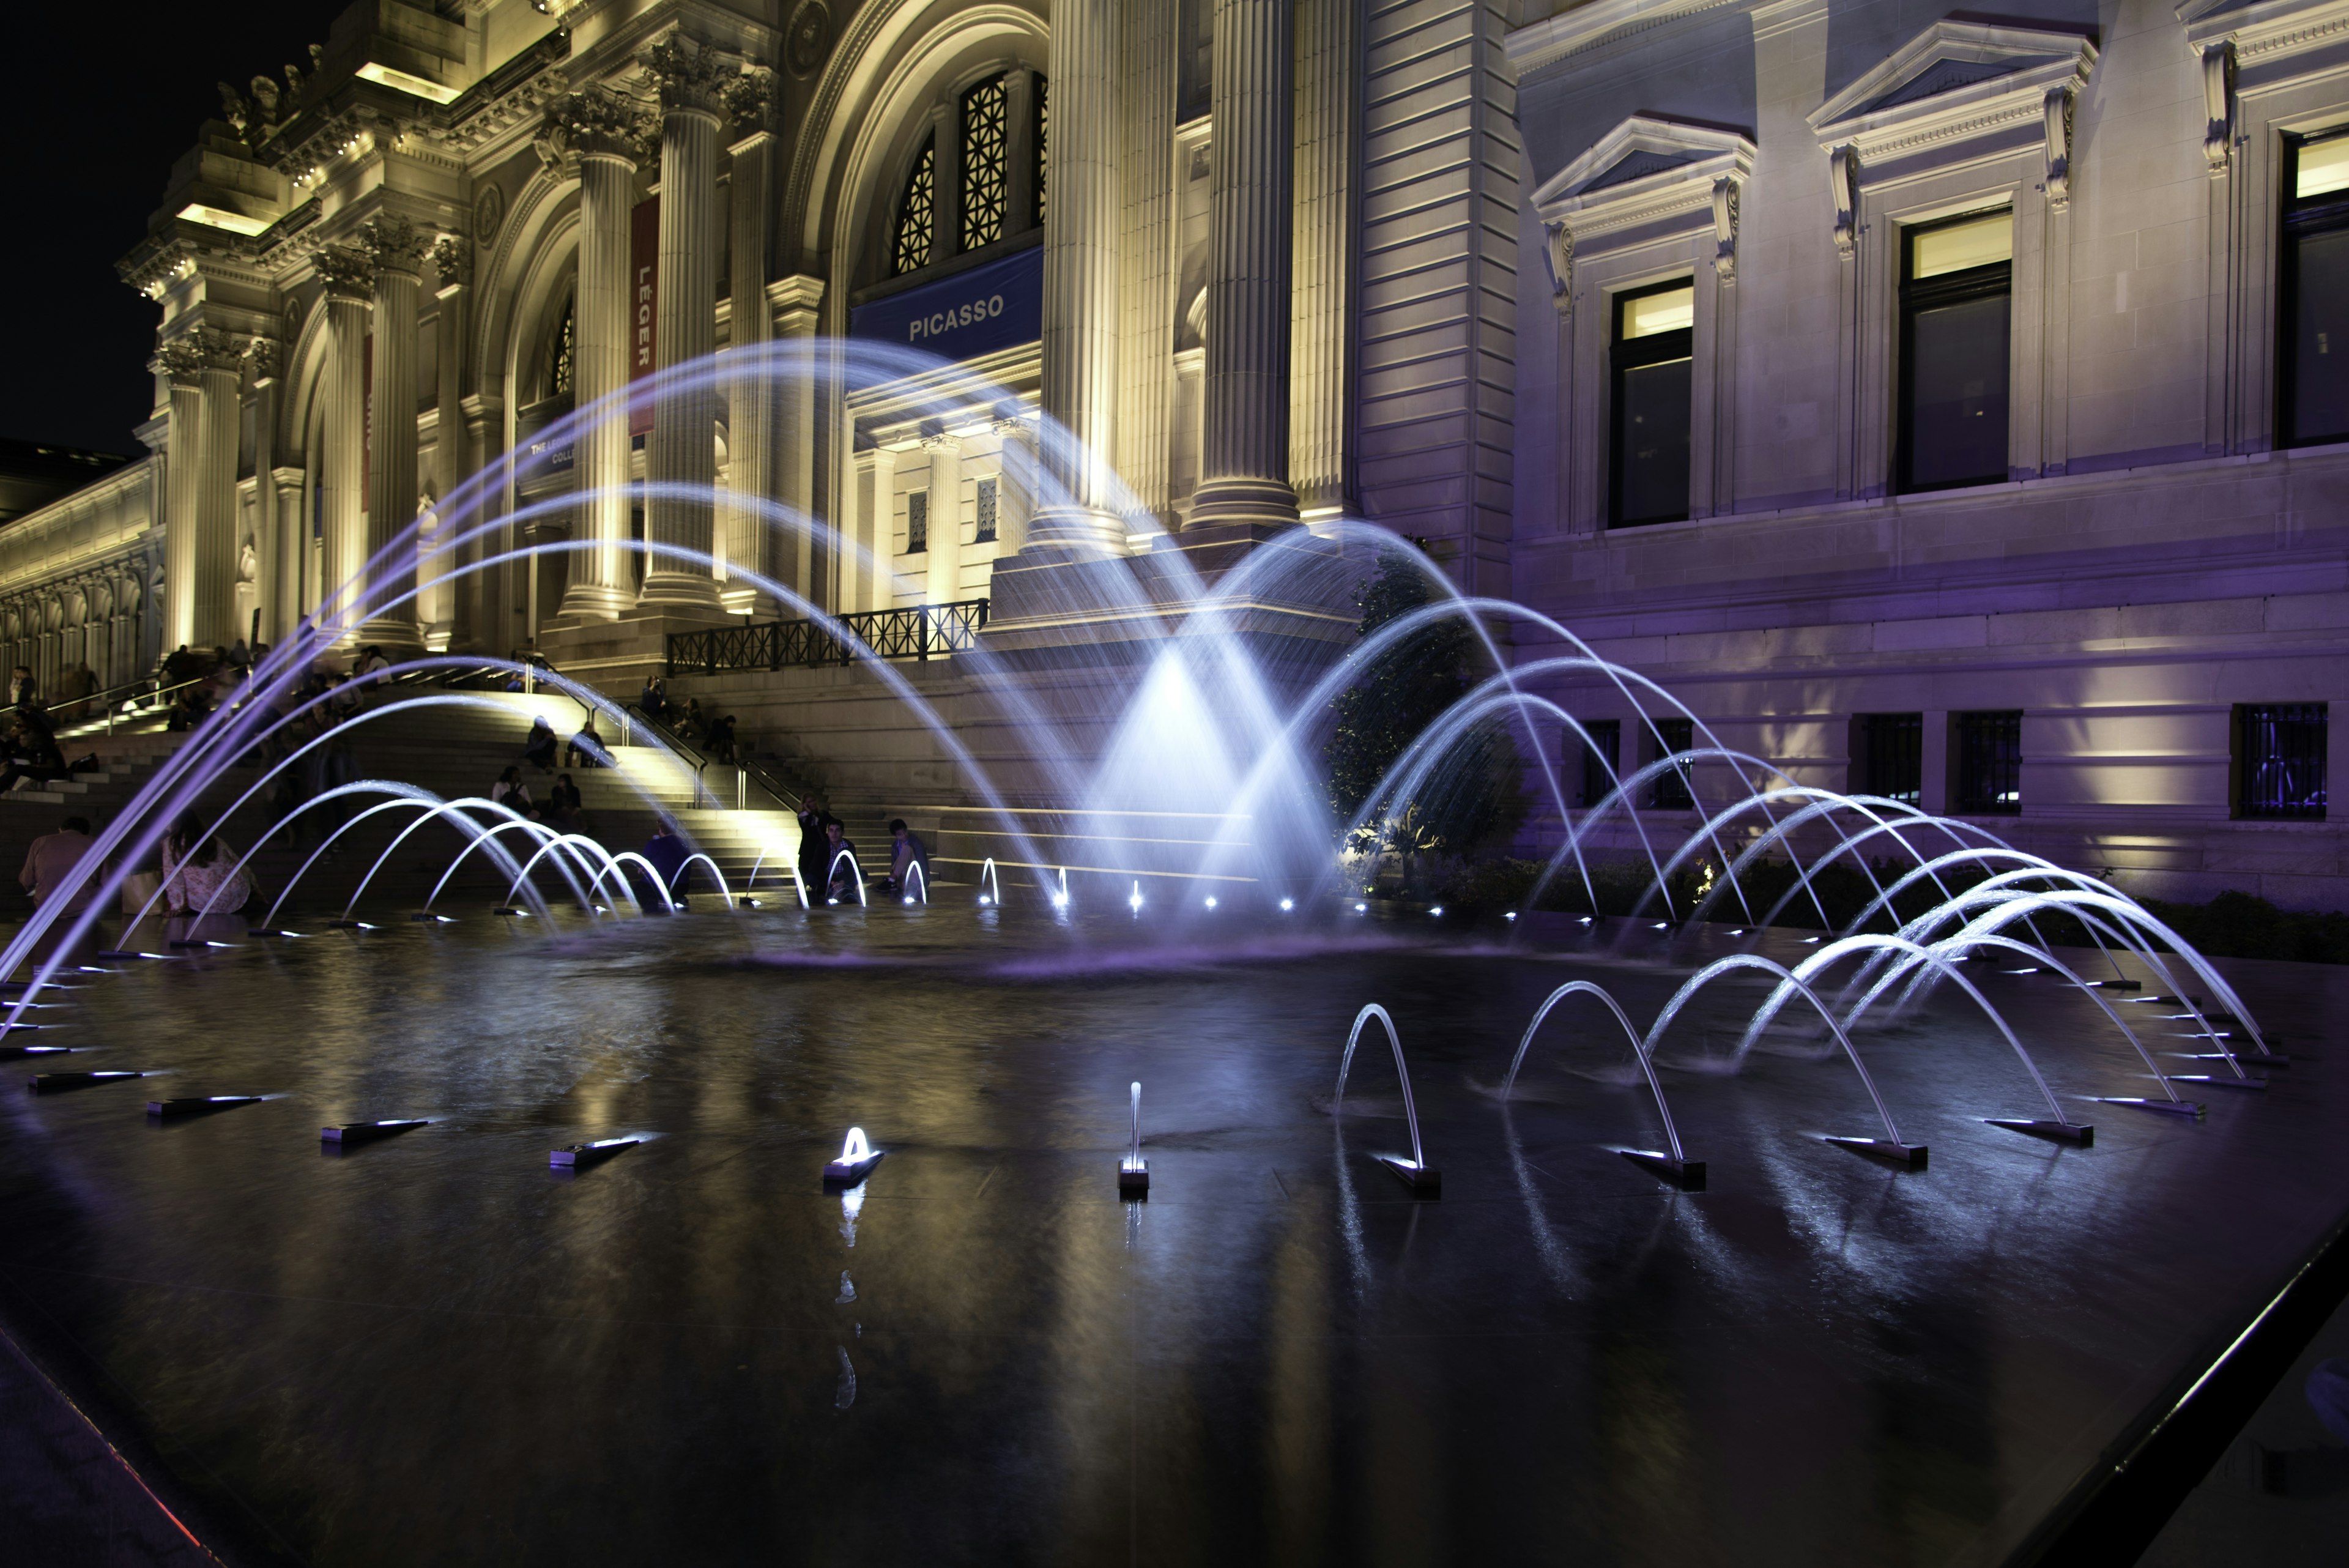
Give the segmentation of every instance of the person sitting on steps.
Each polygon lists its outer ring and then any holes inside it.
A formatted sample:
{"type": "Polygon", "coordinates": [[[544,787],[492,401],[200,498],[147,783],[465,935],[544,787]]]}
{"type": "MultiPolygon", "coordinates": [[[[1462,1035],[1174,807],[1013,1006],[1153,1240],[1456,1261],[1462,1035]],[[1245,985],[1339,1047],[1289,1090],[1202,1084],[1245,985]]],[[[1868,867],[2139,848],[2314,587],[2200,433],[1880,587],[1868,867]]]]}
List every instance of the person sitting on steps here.
{"type": "Polygon", "coordinates": [[[591,709],[585,712],[581,728],[567,742],[564,753],[564,766],[582,769],[612,766],[610,754],[595,725],[595,714],[591,709]]]}
{"type": "Polygon", "coordinates": [[[558,747],[558,741],[546,717],[540,713],[534,717],[522,754],[524,762],[537,767],[543,773],[554,773],[558,747]]]}

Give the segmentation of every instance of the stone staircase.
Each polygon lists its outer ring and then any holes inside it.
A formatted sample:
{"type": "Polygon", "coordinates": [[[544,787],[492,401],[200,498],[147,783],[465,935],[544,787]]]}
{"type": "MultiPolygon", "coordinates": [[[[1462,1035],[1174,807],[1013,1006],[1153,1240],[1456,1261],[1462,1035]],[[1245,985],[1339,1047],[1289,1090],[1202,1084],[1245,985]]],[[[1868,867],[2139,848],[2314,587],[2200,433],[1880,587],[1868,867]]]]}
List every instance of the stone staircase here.
{"type": "MultiPolygon", "coordinates": [[[[786,891],[799,838],[796,818],[730,767],[711,763],[701,776],[634,725],[615,735],[604,725],[615,767],[571,770],[583,796],[584,831],[613,851],[641,850],[664,815],[738,892],[756,869],[759,892],[786,891]]],[[[578,726],[582,711],[569,699],[552,695],[451,691],[416,686],[400,690],[396,709],[346,727],[356,777],[412,784],[447,799],[486,795],[504,766],[517,764],[533,717],[542,713],[565,740],[578,726]]],[[[18,867],[32,838],[55,830],[64,815],[84,815],[100,829],[127,805],[166,758],[190,737],[150,725],[109,735],[62,735],[68,757],[97,752],[102,769],[0,795],[0,862],[18,867]]],[[[420,903],[463,843],[455,828],[432,826],[410,834],[368,885],[367,906],[420,903]]],[[[338,904],[414,816],[387,810],[338,838],[330,860],[303,877],[301,905],[338,904]]],[[[301,868],[316,839],[296,848],[283,833],[273,836],[252,866],[264,898],[273,898],[301,868]]],[[[455,907],[502,895],[504,880],[479,853],[469,859],[446,895],[455,907]]],[[[275,821],[258,801],[237,812],[222,831],[233,846],[249,849],[275,821]]],[[[209,812],[225,811],[258,777],[254,768],[227,768],[202,798],[209,812]]],[[[539,802],[549,795],[554,775],[523,764],[525,783],[539,802]]],[[[717,891],[703,867],[695,867],[679,888],[688,896],[717,891]]],[[[11,897],[13,883],[0,880],[0,909],[11,897]]],[[[550,895],[560,883],[551,877],[540,884],[550,895]]]]}

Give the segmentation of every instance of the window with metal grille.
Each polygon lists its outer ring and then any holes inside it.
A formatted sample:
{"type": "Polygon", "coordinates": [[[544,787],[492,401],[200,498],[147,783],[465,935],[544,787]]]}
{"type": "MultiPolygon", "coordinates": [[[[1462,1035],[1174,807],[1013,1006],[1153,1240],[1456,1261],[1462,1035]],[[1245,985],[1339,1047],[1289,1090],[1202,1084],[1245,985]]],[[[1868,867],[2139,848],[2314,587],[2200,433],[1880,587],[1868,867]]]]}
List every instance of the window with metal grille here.
{"type": "MultiPolygon", "coordinates": [[[[1651,805],[1659,809],[1685,809],[1694,805],[1688,767],[1682,763],[1658,775],[1652,783],[1651,805]]],[[[1669,718],[1653,721],[1659,760],[1688,751],[1692,746],[1692,720],[1686,718],[1669,718]]]]}
{"type": "Polygon", "coordinates": [[[1916,492],[2006,481],[2009,477],[2009,356],[2013,224],[2012,212],[2001,210],[1904,229],[1899,314],[1897,489],[1916,492]]]}
{"type": "Polygon", "coordinates": [[[967,250],[995,243],[1005,236],[1009,198],[1009,141],[1007,78],[999,77],[968,88],[961,99],[962,165],[962,247],[967,250]]]}
{"type": "Polygon", "coordinates": [[[550,397],[569,398],[574,392],[575,299],[566,300],[562,318],[552,341],[547,379],[550,397]]]}
{"type": "Polygon", "coordinates": [[[1921,753],[1922,714],[1911,712],[1855,715],[1851,776],[1854,793],[1879,796],[1913,805],[1921,805],[1921,753]]]}
{"type": "MultiPolygon", "coordinates": [[[[1620,759],[1620,722],[1613,719],[1586,722],[1587,741],[1568,733],[1569,750],[1579,747],[1580,791],[1578,804],[1586,807],[1597,806],[1617,787],[1620,759]]],[[[1574,760],[1570,754],[1567,760],[1571,763],[1574,760]]]]}
{"type": "Polygon", "coordinates": [[[2240,705],[2235,711],[2236,815],[2248,818],[2322,819],[2326,815],[2327,705],[2323,703],[2240,705]]]}
{"type": "Polygon", "coordinates": [[[929,496],[926,491],[915,491],[907,497],[907,519],[908,523],[906,554],[924,553],[926,549],[929,517],[929,496]]]}
{"type": "Polygon", "coordinates": [[[1049,124],[1048,84],[1046,78],[1040,75],[1034,78],[1034,164],[1035,221],[1040,227],[1044,222],[1046,211],[1049,124]]]}
{"type": "Polygon", "coordinates": [[[1951,719],[1955,769],[1954,811],[1962,815],[2020,815],[2021,715],[2020,711],[1956,712],[1951,719]]]}
{"type": "Polygon", "coordinates": [[[900,202],[892,251],[892,271],[895,275],[909,273],[926,265],[930,260],[935,205],[935,144],[926,144],[915,161],[900,202]]]}
{"type": "Polygon", "coordinates": [[[989,477],[978,480],[976,487],[976,524],[975,543],[996,542],[998,535],[999,479],[989,477]]]}
{"type": "Polygon", "coordinates": [[[2349,131],[2337,130],[2323,138],[2286,140],[2279,275],[2277,445],[2298,446],[2349,440],[2349,131]]]}

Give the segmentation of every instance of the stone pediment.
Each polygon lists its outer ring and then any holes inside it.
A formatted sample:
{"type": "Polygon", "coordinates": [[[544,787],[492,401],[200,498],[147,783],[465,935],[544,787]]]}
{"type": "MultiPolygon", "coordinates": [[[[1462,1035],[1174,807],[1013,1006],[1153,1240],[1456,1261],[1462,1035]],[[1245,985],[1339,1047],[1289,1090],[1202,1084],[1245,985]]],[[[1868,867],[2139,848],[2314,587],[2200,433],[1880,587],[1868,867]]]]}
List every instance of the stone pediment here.
{"type": "Polygon", "coordinates": [[[1594,217],[1605,208],[1610,223],[1635,223],[1679,210],[1709,204],[1713,181],[1725,175],[1742,180],[1751,173],[1755,150],[1751,138],[1737,130],[1635,114],[1628,119],[1536,190],[1533,202],[1546,218],[1594,217]]]}
{"type": "Polygon", "coordinates": [[[1951,18],[1938,22],[1825,103],[1808,120],[1824,144],[1847,143],[1874,157],[1909,151],[1936,142],[1962,139],[2037,118],[2050,91],[2073,91],[2085,82],[2098,53],[2095,43],[2078,32],[1951,18]]]}

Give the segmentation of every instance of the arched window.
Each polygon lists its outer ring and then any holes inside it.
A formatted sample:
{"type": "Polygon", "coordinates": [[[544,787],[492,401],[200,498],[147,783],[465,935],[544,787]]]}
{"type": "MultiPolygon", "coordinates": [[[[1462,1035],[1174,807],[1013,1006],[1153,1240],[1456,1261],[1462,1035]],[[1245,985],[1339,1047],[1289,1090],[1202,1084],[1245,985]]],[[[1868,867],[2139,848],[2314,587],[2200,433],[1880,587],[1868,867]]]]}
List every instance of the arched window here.
{"type": "Polygon", "coordinates": [[[931,258],[936,180],[934,142],[924,146],[914,164],[900,202],[891,254],[893,275],[905,275],[926,265],[931,258]]]}
{"type": "Polygon", "coordinates": [[[1005,237],[1009,204],[1009,107],[1006,78],[999,77],[977,84],[964,93],[961,102],[963,221],[961,244],[967,250],[992,244],[1005,237]]]}

